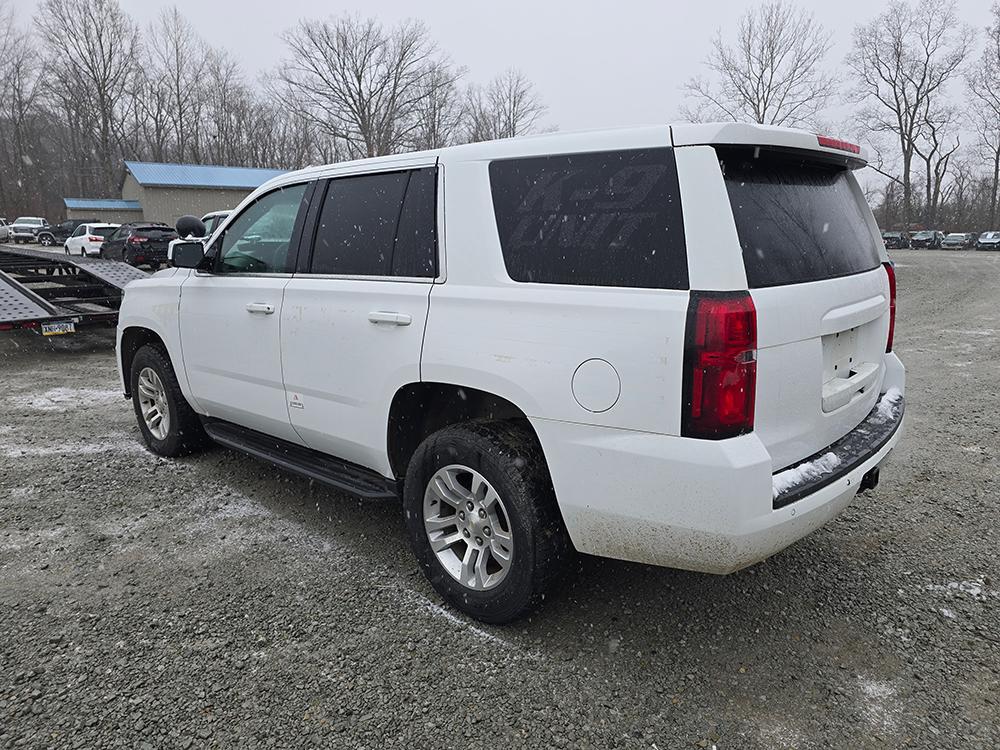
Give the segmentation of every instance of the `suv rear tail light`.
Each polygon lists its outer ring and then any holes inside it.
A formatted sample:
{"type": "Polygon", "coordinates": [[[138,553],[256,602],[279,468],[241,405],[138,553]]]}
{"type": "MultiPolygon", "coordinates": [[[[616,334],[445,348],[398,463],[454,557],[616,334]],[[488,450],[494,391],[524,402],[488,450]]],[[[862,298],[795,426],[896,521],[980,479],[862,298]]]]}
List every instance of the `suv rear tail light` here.
{"type": "Polygon", "coordinates": [[[684,366],[684,399],[681,428],[681,436],[710,439],[723,439],[751,432],[754,424],[757,338],[755,306],[748,292],[702,292],[692,291],[688,309],[684,366]]]}
{"type": "Polygon", "coordinates": [[[148,242],[148,238],[134,235],[127,240],[131,244],[140,244],[148,242]]]}
{"type": "Polygon", "coordinates": [[[894,331],[896,312],[896,304],[897,290],[895,273],[893,264],[889,261],[882,264],[886,271],[888,277],[890,298],[889,303],[889,327],[885,352],[887,353],[891,352],[893,347],[894,331]]]}
{"type": "Polygon", "coordinates": [[[88,242],[95,243],[102,243],[105,239],[99,236],[94,236],[92,235],[87,237],[88,242]]]}

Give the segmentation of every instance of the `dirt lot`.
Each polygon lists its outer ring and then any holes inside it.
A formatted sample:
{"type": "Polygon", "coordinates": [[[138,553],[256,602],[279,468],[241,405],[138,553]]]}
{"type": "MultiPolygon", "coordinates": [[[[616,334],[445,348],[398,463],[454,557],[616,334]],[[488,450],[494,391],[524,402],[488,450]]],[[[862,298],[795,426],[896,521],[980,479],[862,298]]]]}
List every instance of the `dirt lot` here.
{"type": "Polygon", "coordinates": [[[0,747],[326,747],[851,748],[987,748],[1000,744],[1000,433],[1000,253],[900,251],[897,347],[908,367],[908,431],[876,492],[862,497],[837,521],[763,564],[725,578],[584,558],[565,590],[534,617],[511,627],[482,627],[440,606],[409,553],[395,504],[362,503],[222,448],[180,462],[159,459],[141,449],[130,407],[118,394],[111,331],[47,340],[29,334],[0,336],[0,747]]]}

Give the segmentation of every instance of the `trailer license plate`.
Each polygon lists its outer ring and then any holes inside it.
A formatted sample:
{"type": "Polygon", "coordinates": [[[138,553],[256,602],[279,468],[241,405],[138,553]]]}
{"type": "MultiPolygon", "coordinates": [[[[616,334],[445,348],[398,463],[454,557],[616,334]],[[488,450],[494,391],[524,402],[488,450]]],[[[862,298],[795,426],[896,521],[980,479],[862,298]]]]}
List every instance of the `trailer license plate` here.
{"type": "Polygon", "coordinates": [[[71,321],[62,322],[42,323],[42,335],[47,336],[75,333],[75,323],[71,321]]]}

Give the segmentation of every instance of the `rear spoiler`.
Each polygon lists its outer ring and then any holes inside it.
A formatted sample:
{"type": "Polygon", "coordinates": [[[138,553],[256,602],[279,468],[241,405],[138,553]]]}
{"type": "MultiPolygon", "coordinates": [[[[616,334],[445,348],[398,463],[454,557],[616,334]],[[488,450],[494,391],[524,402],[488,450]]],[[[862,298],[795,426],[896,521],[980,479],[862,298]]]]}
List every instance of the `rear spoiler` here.
{"type": "Polygon", "coordinates": [[[797,129],[742,123],[710,123],[706,124],[684,124],[671,126],[672,141],[675,147],[696,145],[741,145],[770,147],[814,152],[843,161],[851,170],[866,167],[869,161],[866,149],[846,141],[797,129]]]}

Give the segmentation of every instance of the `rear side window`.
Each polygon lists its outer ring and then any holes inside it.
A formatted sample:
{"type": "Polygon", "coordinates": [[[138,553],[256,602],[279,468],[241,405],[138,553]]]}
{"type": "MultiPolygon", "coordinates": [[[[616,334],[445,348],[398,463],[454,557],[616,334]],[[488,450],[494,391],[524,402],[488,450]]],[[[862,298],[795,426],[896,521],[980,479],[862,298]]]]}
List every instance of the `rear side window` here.
{"type": "Polygon", "coordinates": [[[310,272],[317,274],[412,277],[436,277],[436,169],[412,170],[337,178],[330,181],[318,220],[310,272]]]}
{"type": "Polygon", "coordinates": [[[527,158],[491,162],[490,177],[496,222],[507,272],[514,281],[578,285],[675,289],[688,289],[688,273],[682,214],[673,149],[657,148],[527,158]]]}
{"type": "Polygon", "coordinates": [[[756,288],[816,281],[869,271],[880,266],[878,244],[867,222],[868,209],[851,188],[848,170],[841,165],[808,159],[792,154],[749,148],[718,148],[718,152],[740,241],[749,287],[756,288]]]}

